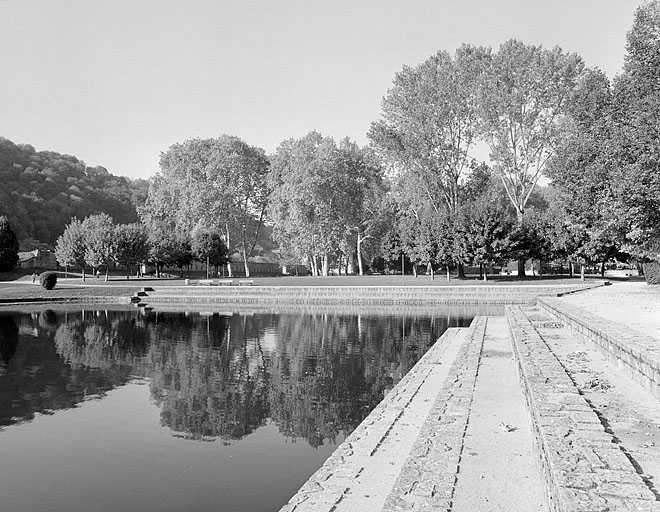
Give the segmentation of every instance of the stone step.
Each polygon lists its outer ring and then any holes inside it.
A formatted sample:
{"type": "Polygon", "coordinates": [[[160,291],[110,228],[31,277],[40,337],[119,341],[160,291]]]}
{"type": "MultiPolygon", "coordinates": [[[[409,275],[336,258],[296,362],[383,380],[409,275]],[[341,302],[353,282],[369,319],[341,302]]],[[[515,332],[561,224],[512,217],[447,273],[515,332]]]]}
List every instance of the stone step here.
{"type": "Polygon", "coordinates": [[[557,320],[537,309],[525,312],[520,306],[508,306],[505,310],[522,384],[532,419],[532,427],[543,468],[550,509],[575,512],[588,510],[647,511],[660,511],[660,503],[654,493],[637,472],[634,465],[617,443],[617,439],[605,427],[596,412],[580,392],[560,361],[537,330],[557,331],[557,320]]]}

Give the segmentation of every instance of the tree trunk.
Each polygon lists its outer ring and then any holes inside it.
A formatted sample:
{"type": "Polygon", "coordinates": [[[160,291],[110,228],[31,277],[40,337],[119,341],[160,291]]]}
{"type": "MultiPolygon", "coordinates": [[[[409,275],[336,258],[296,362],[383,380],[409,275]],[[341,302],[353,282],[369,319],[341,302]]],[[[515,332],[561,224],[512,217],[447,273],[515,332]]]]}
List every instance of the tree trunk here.
{"type": "Polygon", "coordinates": [[[412,262],[412,266],[413,272],[414,277],[417,278],[417,262],[415,261],[416,262],[412,262]]]}
{"type": "Polygon", "coordinates": [[[356,247],[357,259],[359,271],[359,275],[362,276],[364,275],[364,270],[362,258],[361,248],[361,244],[363,240],[361,235],[359,232],[358,235],[356,247]]]}
{"type": "Polygon", "coordinates": [[[329,257],[327,253],[326,252],[323,256],[322,263],[322,275],[326,278],[329,274],[329,257]]]}
{"type": "Polygon", "coordinates": [[[348,259],[346,271],[347,275],[355,275],[355,269],[356,255],[357,254],[352,251],[348,254],[348,259]]]}
{"type": "Polygon", "coordinates": [[[581,270],[580,274],[581,274],[580,278],[583,282],[585,279],[585,269],[584,264],[581,264],[581,270]]]}
{"type": "Polygon", "coordinates": [[[450,282],[450,268],[448,264],[446,264],[446,278],[447,282],[450,282]]]}
{"type": "Polygon", "coordinates": [[[542,268],[543,263],[541,258],[539,258],[539,277],[542,278],[543,276],[543,266],[542,268]]]}
{"type": "Polygon", "coordinates": [[[427,271],[430,272],[431,278],[431,280],[434,280],[434,272],[433,265],[429,262],[427,266],[427,271]]]}
{"type": "Polygon", "coordinates": [[[573,276],[574,278],[574,263],[573,261],[569,261],[569,269],[571,279],[573,276]]]}
{"type": "Polygon", "coordinates": [[[86,280],[86,278],[85,267],[82,267],[82,281],[85,282],[86,280]]]}
{"type": "Polygon", "coordinates": [[[525,261],[526,261],[524,257],[517,259],[518,263],[518,277],[524,277],[526,276],[525,269],[525,261]]]}
{"type": "Polygon", "coordinates": [[[245,276],[248,278],[250,277],[250,273],[247,254],[245,251],[242,251],[243,255],[244,268],[245,272],[245,276]]]}
{"type": "Polygon", "coordinates": [[[601,264],[600,276],[604,278],[605,266],[606,261],[604,260],[601,264]]]}
{"type": "Polygon", "coordinates": [[[107,282],[109,279],[109,265],[106,265],[106,266],[105,280],[103,281],[107,282]]]}
{"type": "Polygon", "coordinates": [[[463,263],[458,263],[457,268],[457,278],[460,279],[465,279],[465,271],[463,263]]]}

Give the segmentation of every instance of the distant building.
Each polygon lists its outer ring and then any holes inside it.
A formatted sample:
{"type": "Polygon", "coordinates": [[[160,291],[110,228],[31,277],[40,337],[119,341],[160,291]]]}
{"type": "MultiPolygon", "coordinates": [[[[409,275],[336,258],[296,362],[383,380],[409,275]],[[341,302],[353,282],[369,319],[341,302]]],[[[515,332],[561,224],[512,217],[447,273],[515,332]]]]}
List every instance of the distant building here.
{"type": "Polygon", "coordinates": [[[55,270],[57,267],[57,261],[55,255],[52,251],[36,249],[32,251],[18,253],[19,259],[18,267],[21,269],[30,270],[55,270]]]}

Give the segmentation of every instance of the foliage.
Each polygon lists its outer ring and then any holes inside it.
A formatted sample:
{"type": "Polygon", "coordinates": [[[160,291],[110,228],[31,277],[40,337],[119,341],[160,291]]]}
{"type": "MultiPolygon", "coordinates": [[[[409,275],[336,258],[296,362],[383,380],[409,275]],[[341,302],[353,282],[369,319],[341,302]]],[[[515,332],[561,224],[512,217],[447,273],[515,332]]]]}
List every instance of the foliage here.
{"type": "Polygon", "coordinates": [[[315,132],[311,132],[299,140],[290,139],[281,143],[272,159],[272,169],[270,180],[272,190],[269,216],[274,225],[273,235],[283,250],[294,253],[299,259],[309,261],[314,275],[328,274],[330,255],[338,253],[354,253],[359,235],[363,239],[370,235],[378,222],[380,201],[385,189],[379,183],[382,178],[381,170],[371,159],[368,153],[345,138],[338,146],[333,139],[315,132]]]}
{"type": "Polygon", "coordinates": [[[13,270],[18,262],[19,243],[16,235],[12,229],[6,216],[0,216],[0,272],[5,272],[13,270]]]}
{"type": "Polygon", "coordinates": [[[91,215],[82,221],[82,229],[84,234],[85,244],[85,263],[89,266],[95,268],[102,266],[106,266],[106,277],[109,265],[116,251],[116,243],[114,235],[114,224],[112,219],[108,214],[91,215]]]}
{"type": "Polygon", "coordinates": [[[130,277],[130,270],[131,266],[147,261],[149,253],[148,239],[145,227],[143,225],[132,223],[134,224],[125,224],[117,225],[114,230],[114,236],[116,245],[115,260],[118,264],[126,267],[127,273],[127,277],[130,277]]]}
{"type": "Polygon", "coordinates": [[[657,169],[660,158],[660,127],[656,121],[660,116],[660,85],[657,68],[649,65],[660,60],[660,43],[657,36],[660,31],[660,2],[654,1],[641,6],[637,11],[632,29],[628,35],[627,54],[623,73],[616,78],[612,87],[602,73],[593,71],[586,74],[575,93],[570,104],[570,129],[549,169],[549,174],[573,223],[582,227],[588,238],[580,251],[583,258],[602,261],[622,250],[641,259],[660,257],[660,174],[657,169]]]}
{"type": "Polygon", "coordinates": [[[37,151],[28,144],[16,144],[0,136],[0,215],[6,215],[20,241],[34,239],[53,247],[72,217],[80,218],[105,212],[119,222],[135,222],[137,218],[136,208],[143,203],[146,196],[148,184],[147,180],[136,180],[112,175],[102,167],[89,167],[75,157],[50,151],[37,151]]]}
{"type": "Polygon", "coordinates": [[[47,290],[52,290],[56,286],[57,280],[57,274],[53,272],[42,272],[39,277],[39,284],[47,290]]]}
{"type": "Polygon", "coordinates": [[[85,235],[82,222],[74,217],[65,228],[64,232],[57,240],[55,250],[55,255],[59,264],[64,267],[73,267],[83,269],[83,277],[84,275],[86,246],[85,235]]]}
{"type": "Polygon", "coordinates": [[[224,232],[226,246],[239,253],[249,276],[248,260],[253,253],[259,240],[269,193],[267,182],[269,163],[262,149],[249,145],[236,136],[222,135],[216,139],[191,139],[179,144],[172,145],[167,152],[160,154],[161,174],[152,179],[146,204],[139,212],[143,222],[152,228],[164,224],[180,233],[190,233],[196,229],[215,230],[224,232]]]}
{"type": "Polygon", "coordinates": [[[481,265],[486,265],[500,262],[508,255],[511,248],[511,239],[512,223],[508,213],[505,208],[497,199],[487,195],[483,195],[463,205],[457,213],[455,221],[455,250],[456,258],[463,263],[481,265]]]}
{"type": "Polygon", "coordinates": [[[528,46],[517,40],[510,40],[501,45],[498,51],[494,54],[481,79],[480,97],[481,115],[481,132],[490,148],[495,171],[500,176],[508,197],[515,209],[520,223],[529,199],[550,157],[554,154],[561,137],[568,101],[582,74],[584,66],[581,58],[575,54],[565,54],[557,47],[549,51],[539,46],[528,46]]]}
{"type": "Polygon", "coordinates": [[[454,213],[459,203],[459,179],[468,171],[470,164],[469,153],[476,141],[478,78],[484,68],[484,63],[489,57],[489,50],[464,45],[457,50],[454,58],[447,51],[440,51],[415,68],[404,66],[403,70],[395,75],[393,87],[389,91],[382,104],[382,119],[371,126],[369,137],[381,157],[399,174],[411,174],[419,184],[431,207],[437,214],[442,208],[454,213]]]}
{"type": "Polygon", "coordinates": [[[193,235],[191,245],[192,253],[197,260],[217,267],[226,264],[229,260],[228,250],[221,235],[217,232],[212,231],[198,230],[193,235]]]}
{"type": "Polygon", "coordinates": [[[660,285],[660,262],[650,262],[643,265],[643,269],[645,277],[647,284],[652,285],[660,285]]]}

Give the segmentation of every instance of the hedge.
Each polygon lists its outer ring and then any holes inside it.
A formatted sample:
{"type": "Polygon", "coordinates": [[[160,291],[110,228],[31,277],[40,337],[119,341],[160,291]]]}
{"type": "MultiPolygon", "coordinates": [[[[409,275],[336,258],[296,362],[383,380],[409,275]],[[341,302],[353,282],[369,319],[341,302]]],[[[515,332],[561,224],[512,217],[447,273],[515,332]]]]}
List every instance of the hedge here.
{"type": "Polygon", "coordinates": [[[39,283],[47,290],[52,290],[55,286],[57,282],[57,274],[53,272],[43,272],[39,277],[39,283]]]}

